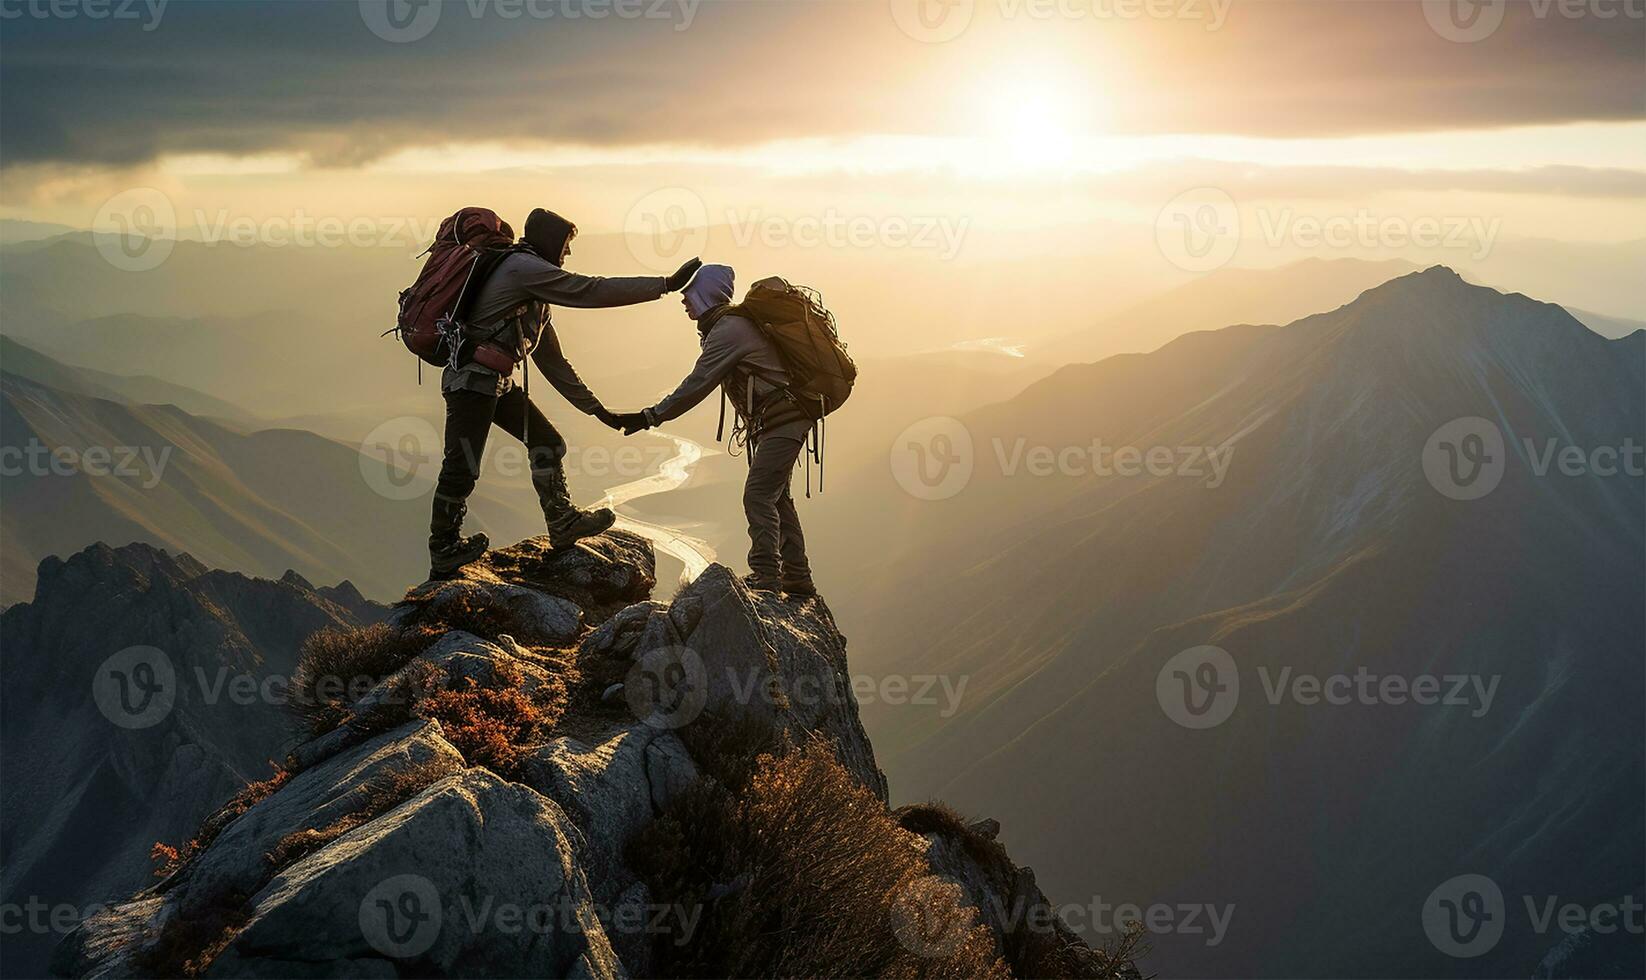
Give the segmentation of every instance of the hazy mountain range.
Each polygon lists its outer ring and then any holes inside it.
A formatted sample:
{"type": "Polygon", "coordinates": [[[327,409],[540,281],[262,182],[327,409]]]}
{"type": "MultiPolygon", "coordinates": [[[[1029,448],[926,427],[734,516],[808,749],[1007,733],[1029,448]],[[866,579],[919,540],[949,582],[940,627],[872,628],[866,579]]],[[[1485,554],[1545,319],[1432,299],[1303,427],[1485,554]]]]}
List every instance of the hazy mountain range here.
{"type": "Polygon", "coordinates": [[[1156,937],[1162,971],[1193,976],[1524,974],[1565,935],[1534,933],[1518,897],[1554,895],[1589,903],[1641,894],[1646,664],[1646,485],[1638,470],[1646,433],[1646,331],[1608,341],[1553,305],[1470,285],[1437,267],[1373,288],[1345,307],[1278,327],[1236,327],[1184,336],[1155,352],[1065,368],[1011,400],[960,416],[972,444],[970,481],[949,499],[914,499],[882,464],[838,480],[839,503],[814,532],[825,568],[852,563],[835,605],[857,627],[856,666],[877,675],[966,677],[966,702],[956,713],[867,705],[868,725],[888,743],[887,774],[907,799],[938,793],[1022,828],[1012,840],[1061,891],[1099,882],[1108,901],[1232,904],[1235,924],[1216,947],[1203,934],[1156,937]],[[1425,939],[1420,911],[1432,889],[1464,872],[1490,875],[1509,898],[1509,930],[1489,954],[1464,962],[1443,955],[1425,939]],[[1457,677],[1496,689],[1488,705],[1308,704],[1290,695],[1289,679],[1364,672],[1380,678],[1457,677]],[[1226,722],[1202,732],[1175,723],[1156,694],[1174,656],[1204,644],[1226,650],[1238,675],[1237,706],[1226,722]],[[1080,452],[1097,438],[1110,447],[1163,448],[1159,474],[1096,474],[1080,452]],[[1036,476],[1023,455],[1036,446],[1076,449],[1067,469],[1036,476]],[[1502,481],[1478,500],[1449,496],[1477,465],[1502,481]],[[1482,447],[1441,427],[1472,417],[1485,437],[1482,447]],[[880,544],[855,562],[851,543],[880,544]],[[1226,454],[1219,476],[1205,452],[1226,454]]]}
{"type": "MultiPolygon", "coordinates": [[[[295,733],[281,701],[302,640],[321,627],[347,627],[377,620],[387,611],[364,600],[351,585],[319,589],[292,572],[272,581],[209,569],[187,555],[173,555],[146,545],[93,546],[71,557],[44,561],[37,594],[0,614],[0,638],[6,682],[0,690],[7,790],[3,798],[4,894],[21,907],[30,897],[50,908],[72,906],[78,912],[144,886],[154,879],[146,848],[157,840],[177,844],[193,836],[204,817],[248,782],[270,776],[270,760],[281,760],[295,733]]],[[[6,937],[3,958],[7,976],[44,976],[47,957],[60,936],[25,927],[6,937]]]]}

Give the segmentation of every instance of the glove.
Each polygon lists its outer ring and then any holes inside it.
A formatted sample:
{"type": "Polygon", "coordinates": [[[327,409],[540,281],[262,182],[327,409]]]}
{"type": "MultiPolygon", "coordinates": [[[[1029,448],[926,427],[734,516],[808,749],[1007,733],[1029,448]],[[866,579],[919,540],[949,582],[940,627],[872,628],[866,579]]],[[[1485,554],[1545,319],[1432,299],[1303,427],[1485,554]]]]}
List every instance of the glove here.
{"type": "Polygon", "coordinates": [[[607,427],[617,430],[622,428],[618,415],[603,407],[600,407],[593,413],[595,418],[607,427]]]}
{"type": "Polygon", "coordinates": [[[613,428],[621,428],[624,435],[632,435],[651,428],[652,424],[648,420],[644,412],[635,412],[631,413],[619,413],[614,416],[616,424],[613,428]]]}
{"type": "Polygon", "coordinates": [[[680,267],[677,271],[667,278],[665,292],[678,292],[687,286],[703,264],[701,258],[693,258],[680,267]]]}

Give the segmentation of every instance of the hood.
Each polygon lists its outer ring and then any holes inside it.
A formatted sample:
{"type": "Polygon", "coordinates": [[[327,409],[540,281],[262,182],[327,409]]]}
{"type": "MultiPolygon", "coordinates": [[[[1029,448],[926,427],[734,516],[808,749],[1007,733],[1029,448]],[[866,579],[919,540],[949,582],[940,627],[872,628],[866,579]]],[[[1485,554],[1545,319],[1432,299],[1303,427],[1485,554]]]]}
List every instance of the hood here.
{"type": "Polygon", "coordinates": [[[575,224],[555,213],[541,208],[532,211],[525,224],[522,241],[528,245],[541,257],[552,264],[558,265],[567,242],[576,236],[577,230],[575,224]]]}
{"type": "Polygon", "coordinates": [[[731,267],[723,265],[704,265],[683,292],[690,316],[695,320],[714,307],[730,303],[734,295],[735,273],[731,267]]]}

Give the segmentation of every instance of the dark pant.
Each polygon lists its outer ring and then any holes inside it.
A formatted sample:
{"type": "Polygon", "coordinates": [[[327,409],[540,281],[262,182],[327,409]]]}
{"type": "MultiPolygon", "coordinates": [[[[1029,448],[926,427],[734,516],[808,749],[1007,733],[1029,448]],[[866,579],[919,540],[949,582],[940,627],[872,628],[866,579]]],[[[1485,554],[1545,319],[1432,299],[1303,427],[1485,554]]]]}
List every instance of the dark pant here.
{"type": "Polygon", "coordinates": [[[534,484],[542,501],[554,491],[553,477],[558,476],[568,446],[552,424],[528,399],[520,387],[514,387],[500,397],[464,390],[445,392],[446,414],[443,461],[436,489],[436,498],[453,503],[464,503],[477,483],[490,428],[494,425],[526,445],[534,484]]]}
{"type": "Polygon", "coordinates": [[[773,428],[750,442],[749,472],[744,491],[744,503],[751,543],[748,561],[752,574],[768,578],[780,578],[788,582],[809,582],[811,575],[802,531],[790,486],[793,469],[806,444],[810,429],[809,423],[799,422],[773,428]]]}

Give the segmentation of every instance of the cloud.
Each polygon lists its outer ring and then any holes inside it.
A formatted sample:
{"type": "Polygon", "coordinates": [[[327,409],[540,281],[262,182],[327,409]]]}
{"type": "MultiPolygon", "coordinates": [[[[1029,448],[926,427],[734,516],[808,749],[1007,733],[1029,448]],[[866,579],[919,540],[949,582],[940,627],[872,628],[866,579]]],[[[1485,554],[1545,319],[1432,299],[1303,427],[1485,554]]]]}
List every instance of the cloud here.
{"type": "MultiPolygon", "coordinates": [[[[161,14],[152,20],[48,16],[60,8],[37,0],[0,0],[4,34],[0,54],[0,163],[136,164],[166,154],[299,152],[320,166],[351,166],[408,146],[470,142],[618,145],[667,142],[742,145],[782,138],[891,133],[944,133],[976,124],[972,93],[1004,65],[1053,52],[1115,131],[1322,135],[1642,118],[1639,83],[1646,22],[1633,16],[1575,18],[1515,1],[1492,36],[1471,44],[1442,38],[1415,2],[1234,2],[1219,20],[1101,16],[1115,4],[1063,0],[1039,18],[1033,0],[978,0],[976,24],[946,44],[925,44],[900,30],[886,3],[752,3],[687,0],[494,0],[319,2],[148,3],[161,14]],[[389,24],[422,36],[397,43],[372,31],[373,18],[386,9],[405,15],[389,24]]],[[[1642,0],[1614,4],[1638,12],[1642,0]]]]}

